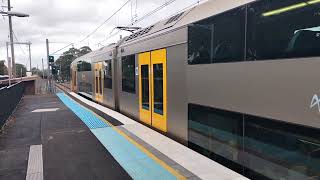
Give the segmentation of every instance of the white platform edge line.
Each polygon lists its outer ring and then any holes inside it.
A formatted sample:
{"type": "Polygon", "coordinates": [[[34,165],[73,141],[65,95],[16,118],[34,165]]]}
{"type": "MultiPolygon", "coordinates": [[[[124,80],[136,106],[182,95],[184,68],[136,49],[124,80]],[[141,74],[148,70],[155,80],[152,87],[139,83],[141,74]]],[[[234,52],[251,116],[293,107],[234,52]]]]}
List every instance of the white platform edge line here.
{"type": "Polygon", "coordinates": [[[78,99],[84,103],[96,109],[101,111],[106,114],[116,119],[121,122],[121,123],[125,125],[128,124],[137,124],[137,122],[127,117],[122,114],[105,107],[96,103],[86,99],[79,95],[73,92],[70,92],[69,94],[78,99]]]}
{"type": "Polygon", "coordinates": [[[31,145],[30,148],[29,154],[27,171],[26,180],[43,180],[43,158],[42,149],[42,145],[31,145]]]}

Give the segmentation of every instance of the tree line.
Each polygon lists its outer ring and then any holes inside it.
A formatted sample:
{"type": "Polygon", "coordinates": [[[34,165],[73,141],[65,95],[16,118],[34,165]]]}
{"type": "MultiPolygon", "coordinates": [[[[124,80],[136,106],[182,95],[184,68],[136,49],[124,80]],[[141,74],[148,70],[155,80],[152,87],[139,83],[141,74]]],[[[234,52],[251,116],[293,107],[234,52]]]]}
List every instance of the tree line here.
{"type": "MultiPolygon", "coordinates": [[[[70,79],[70,66],[73,61],[77,58],[82,56],[93,51],[91,49],[89,46],[84,46],[78,49],[73,47],[66,51],[55,61],[54,65],[59,69],[59,73],[57,73],[54,77],[61,80],[65,81],[69,81],[70,79]]],[[[26,76],[26,72],[27,72],[26,66],[22,64],[16,63],[16,71],[17,77],[22,77],[26,76]]],[[[35,67],[33,67],[31,71],[33,75],[37,75],[40,77],[47,77],[47,69],[44,70],[44,72],[41,70],[35,67]]],[[[0,75],[8,75],[8,69],[4,60],[0,61],[0,75]]]]}
{"type": "Polygon", "coordinates": [[[73,47],[66,51],[56,60],[55,65],[59,70],[59,72],[55,77],[61,80],[66,81],[64,80],[69,81],[70,79],[70,68],[71,64],[75,59],[93,51],[91,49],[89,46],[84,46],[79,49],[73,47]]]}
{"type": "MultiPolygon", "coordinates": [[[[25,65],[18,63],[16,63],[16,76],[18,77],[22,77],[26,76],[26,74],[27,70],[25,65]]],[[[1,60],[0,63],[0,75],[8,75],[8,67],[6,66],[6,62],[3,60],[1,60]]]]}

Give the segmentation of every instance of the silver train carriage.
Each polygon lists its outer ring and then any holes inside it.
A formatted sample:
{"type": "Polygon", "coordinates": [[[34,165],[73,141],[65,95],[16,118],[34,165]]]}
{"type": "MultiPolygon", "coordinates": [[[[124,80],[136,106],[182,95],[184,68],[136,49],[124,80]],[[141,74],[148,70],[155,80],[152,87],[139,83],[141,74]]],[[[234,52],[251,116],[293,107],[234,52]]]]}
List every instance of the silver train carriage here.
{"type": "Polygon", "coordinates": [[[320,57],[320,0],[262,0],[258,1],[246,0],[214,0],[199,5],[139,31],[114,44],[91,53],[74,61],[72,65],[72,90],[89,97],[95,101],[120,112],[157,130],[231,169],[253,179],[320,179],[320,101],[319,97],[320,57]]]}

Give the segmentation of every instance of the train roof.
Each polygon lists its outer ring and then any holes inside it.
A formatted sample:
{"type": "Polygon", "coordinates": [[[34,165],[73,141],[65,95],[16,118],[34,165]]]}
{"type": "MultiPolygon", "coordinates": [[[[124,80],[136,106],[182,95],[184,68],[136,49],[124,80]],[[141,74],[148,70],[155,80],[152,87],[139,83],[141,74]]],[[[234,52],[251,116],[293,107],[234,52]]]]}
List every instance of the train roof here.
{"type": "Polygon", "coordinates": [[[228,0],[227,4],[225,0],[209,0],[192,8],[176,14],[168,18],[157,23],[147,27],[127,37],[126,38],[122,45],[129,44],[137,40],[157,34],[172,30],[181,28],[182,27],[207,18],[226,11],[230,10],[248,3],[255,1],[256,0],[228,0]]]}
{"type": "Polygon", "coordinates": [[[115,46],[117,46],[117,43],[113,43],[111,44],[110,44],[99,49],[86,54],[82,56],[75,59],[72,63],[73,64],[78,63],[76,62],[82,61],[88,59],[86,60],[92,61],[93,58],[99,56],[104,55],[106,53],[110,52],[114,50],[115,46]]]}

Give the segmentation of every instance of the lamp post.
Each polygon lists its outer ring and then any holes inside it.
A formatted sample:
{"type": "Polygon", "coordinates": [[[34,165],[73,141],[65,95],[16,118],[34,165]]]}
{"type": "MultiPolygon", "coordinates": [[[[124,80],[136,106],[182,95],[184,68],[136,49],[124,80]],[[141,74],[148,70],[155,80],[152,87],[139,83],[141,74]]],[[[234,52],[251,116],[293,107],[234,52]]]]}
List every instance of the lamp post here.
{"type": "Polygon", "coordinates": [[[12,16],[21,17],[29,17],[29,15],[27,14],[16,12],[11,11],[11,7],[10,0],[8,0],[8,10],[7,12],[1,11],[0,10],[0,14],[4,14],[4,15],[8,16],[9,22],[9,28],[10,44],[11,48],[12,70],[13,77],[16,77],[16,67],[15,63],[14,48],[13,38],[12,21],[12,16]]]}

